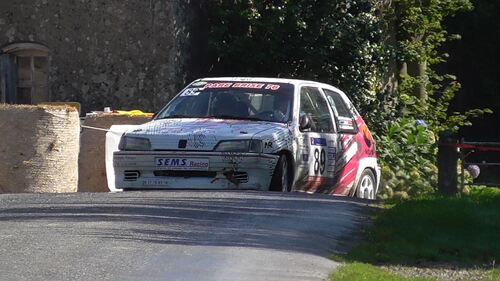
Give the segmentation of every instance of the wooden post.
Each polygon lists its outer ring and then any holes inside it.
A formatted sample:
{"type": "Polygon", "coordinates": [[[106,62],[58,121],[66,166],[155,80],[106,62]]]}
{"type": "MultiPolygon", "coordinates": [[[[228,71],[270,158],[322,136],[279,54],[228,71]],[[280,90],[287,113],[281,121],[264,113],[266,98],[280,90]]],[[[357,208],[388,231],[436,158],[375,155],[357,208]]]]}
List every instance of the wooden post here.
{"type": "Polygon", "coordinates": [[[438,147],[438,189],[442,195],[451,196],[458,194],[458,175],[457,171],[458,159],[458,154],[456,145],[458,142],[456,137],[452,133],[446,132],[440,135],[438,147]]]}

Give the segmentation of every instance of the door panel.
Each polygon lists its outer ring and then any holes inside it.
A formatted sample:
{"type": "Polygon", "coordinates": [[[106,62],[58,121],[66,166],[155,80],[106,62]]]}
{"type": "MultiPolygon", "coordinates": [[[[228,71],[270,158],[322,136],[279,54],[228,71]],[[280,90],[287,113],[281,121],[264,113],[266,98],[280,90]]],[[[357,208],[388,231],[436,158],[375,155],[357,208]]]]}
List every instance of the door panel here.
{"type": "Polygon", "coordinates": [[[299,160],[297,189],[310,192],[327,192],[332,187],[334,182],[337,145],[337,134],[335,134],[332,115],[331,111],[325,98],[318,88],[306,86],[301,88],[300,95],[299,115],[302,119],[305,115],[310,121],[310,128],[299,131],[298,136],[299,141],[298,156],[299,160]]]}
{"type": "Polygon", "coordinates": [[[374,141],[366,125],[360,116],[356,112],[350,103],[345,100],[339,93],[330,90],[324,89],[328,101],[338,125],[338,141],[337,158],[335,170],[335,187],[332,191],[333,194],[344,195],[353,195],[355,191],[355,187],[357,176],[360,172],[360,163],[363,158],[370,157],[376,157],[374,141]]]}

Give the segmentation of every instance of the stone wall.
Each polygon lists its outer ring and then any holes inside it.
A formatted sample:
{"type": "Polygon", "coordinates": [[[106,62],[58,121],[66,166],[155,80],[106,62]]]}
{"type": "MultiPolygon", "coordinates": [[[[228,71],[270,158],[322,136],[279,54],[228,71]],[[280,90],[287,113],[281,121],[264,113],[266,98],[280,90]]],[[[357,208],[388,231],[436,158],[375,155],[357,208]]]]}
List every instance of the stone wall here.
{"type": "Polygon", "coordinates": [[[189,31],[187,21],[195,17],[190,12],[190,0],[84,0],[76,1],[54,0],[1,0],[0,5],[0,46],[16,42],[36,42],[46,45],[50,50],[50,89],[52,101],[74,101],[82,103],[84,112],[101,109],[106,106],[124,109],[140,109],[146,111],[154,111],[159,109],[186,83],[185,64],[188,58],[189,31]]]}
{"type": "Polygon", "coordinates": [[[53,106],[13,106],[0,104],[0,193],[9,193],[28,192],[45,193],[76,192],[78,180],[78,160],[80,127],[78,113],[73,107],[53,106]]]}

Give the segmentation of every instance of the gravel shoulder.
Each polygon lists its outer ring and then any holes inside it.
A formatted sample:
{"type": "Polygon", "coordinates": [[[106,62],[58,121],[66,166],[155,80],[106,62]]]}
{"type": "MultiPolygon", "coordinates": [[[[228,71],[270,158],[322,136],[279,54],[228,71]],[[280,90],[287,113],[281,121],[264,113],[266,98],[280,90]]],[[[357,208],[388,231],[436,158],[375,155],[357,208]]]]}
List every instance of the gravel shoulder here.
{"type": "Polygon", "coordinates": [[[437,265],[419,266],[398,266],[394,265],[381,267],[393,273],[408,277],[420,277],[433,278],[437,280],[450,281],[475,281],[486,280],[490,274],[490,270],[483,268],[465,268],[449,265],[440,264],[442,265],[435,264],[437,265]]]}

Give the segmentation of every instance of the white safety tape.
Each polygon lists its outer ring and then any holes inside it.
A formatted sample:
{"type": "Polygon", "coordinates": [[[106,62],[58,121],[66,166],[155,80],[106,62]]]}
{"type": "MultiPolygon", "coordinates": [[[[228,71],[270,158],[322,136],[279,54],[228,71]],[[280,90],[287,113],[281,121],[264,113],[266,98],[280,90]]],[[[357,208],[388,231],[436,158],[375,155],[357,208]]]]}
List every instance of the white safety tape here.
{"type": "Polygon", "coordinates": [[[108,132],[112,132],[108,129],[93,127],[89,126],[81,125],[81,128],[94,130],[108,132]]]}
{"type": "Polygon", "coordinates": [[[88,129],[100,131],[107,132],[114,134],[120,135],[120,136],[125,132],[119,131],[114,131],[110,129],[106,129],[102,128],[88,126],[82,125],[80,127],[84,129],[88,129]]]}

